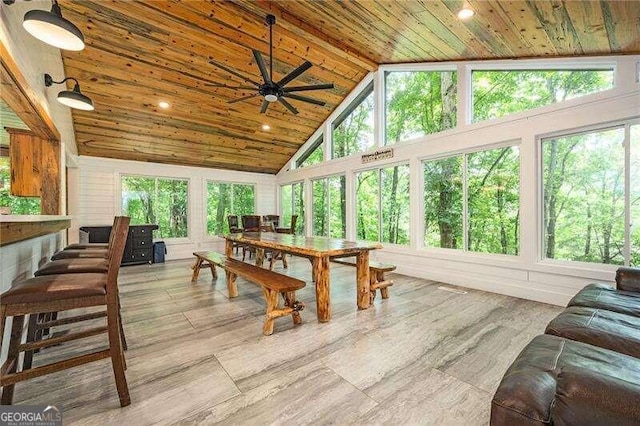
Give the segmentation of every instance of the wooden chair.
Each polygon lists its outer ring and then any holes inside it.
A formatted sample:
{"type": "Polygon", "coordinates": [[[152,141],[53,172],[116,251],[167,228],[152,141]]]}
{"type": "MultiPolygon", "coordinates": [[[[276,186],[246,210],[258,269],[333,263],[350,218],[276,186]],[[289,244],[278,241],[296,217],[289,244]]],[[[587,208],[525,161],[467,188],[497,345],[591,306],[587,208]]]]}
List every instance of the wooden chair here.
{"type": "MultiPolygon", "coordinates": [[[[104,250],[109,248],[109,243],[75,243],[69,245],[64,248],[64,250],[76,250],[93,249],[104,250]]],[[[112,226],[112,229],[115,228],[116,224],[117,217],[116,217],[112,226]]]]}
{"type": "MultiPolygon", "coordinates": [[[[243,215],[241,219],[242,220],[243,232],[261,232],[261,216],[257,215],[243,215]]],[[[248,246],[243,246],[243,255],[242,260],[244,261],[246,257],[246,253],[250,253],[249,254],[250,259],[252,255],[255,254],[255,248],[248,246]]]]}
{"type": "Polygon", "coordinates": [[[117,217],[116,217],[110,234],[109,241],[106,246],[106,248],[93,248],[89,247],[73,249],[71,248],[67,248],[54,254],[50,259],[54,261],[65,259],[72,259],[87,258],[91,259],[100,258],[107,259],[109,254],[110,248],[113,244],[115,235],[114,231],[116,226],[117,217]]]}
{"type": "Polygon", "coordinates": [[[276,228],[276,232],[281,233],[291,234],[295,234],[296,232],[296,227],[298,216],[299,215],[292,215],[291,219],[291,223],[290,227],[286,228],[287,227],[281,228],[276,228]]]}
{"type": "MultiPolygon", "coordinates": [[[[239,223],[238,216],[236,215],[228,215],[227,218],[230,233],[235,233],[242,232],[242,228],[240,228],[239,223]]],[[[237,254],[240,248],[244,248],[244,246],[243,245],[238,243],[234,243],[232,248],[235,248],[236,255],[237,254]]]]}
{"type": "MultiPolygon", "coordinates": [[[[13,317],[7,360],[2,366],[0,373],[0,380],[3,385],[1,403],[7,405],[12,403],[15,383],[106,358],[111,358],[116,384],[121,406],[127,406],[131,402],[124,370],[126,368],[120,333],[118,286],[117,279],[127,237],[130,219],[124,216],[114,230],[114,248],[109,260],[108,272],[104,274],[86,273],[40,276],[23,281],[4,293],[0,297],[0,313],[1,325],[0,348],[3,343],[4,330],[7,317],[13,317]],[[98,327],[44,340],[22,342],[25,315],[36,315],[40,313],[65,311],[94,306],[106,306],[106,326],[98,327]],[[31,351],[83,338],[98,335],[106,332],[108,336],[109,347],[99,351],[74,357],[33,368],[19,368],[20,353],[31,351]]],[[[86,314],[48,322],[48,327],[75,323],[86,320],[86,314]]]]}
{"type": "Polygon", "coordinates": [[[279,224],[279,220],[280,216],[278,215],[264,215],[263,217],[263,221],[269,223],[273,224],[274,228],[277,228],[279,224]]]}

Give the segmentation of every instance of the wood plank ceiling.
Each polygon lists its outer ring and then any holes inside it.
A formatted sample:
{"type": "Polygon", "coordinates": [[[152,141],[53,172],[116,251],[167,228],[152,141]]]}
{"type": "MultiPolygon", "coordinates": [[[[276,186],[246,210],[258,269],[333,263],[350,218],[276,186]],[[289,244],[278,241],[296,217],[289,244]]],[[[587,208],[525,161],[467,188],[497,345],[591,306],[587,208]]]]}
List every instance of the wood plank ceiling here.
{"type": "Polygon", "coordinates": [[[82,52],[63,52],[66,75],[80,79],[82,91],[95,101],[95,112],[72,111],[79,154],[85,155],[269,173],[277,173],[363,77],[382,63],[508,58],[640,53],[640,1],[469,1],[477,16],[462,22],[455,17],[462,1],[392,0],[320,1],[301,0],[247,1],[139,1],[61,0],[64,16],[82,29],[88,47],[82,52]],[[295,85],[334,82],[335,89],[307,93],[328,103],[323,107],[292,101],[301,113],[293,115],[276,102],[265,115],[259,113],[262,97],[229,105],[227,101],[253,93],[213,87],[208,83],[243,84],[241,80],[208,62],[213,59],[256,81],[260,76],[250,49],[258,49],[268,59],[268,28],[263,21],[268,12],[279,19],[274,29],[274,72],[277,80],[307,59],[315,65],[295,81],[295,85]],[[170,109],[158,108],[158,101],[170,102],[170,109]],[[271,125],[271,130],[263,131],[261,124],[271,125]]]}

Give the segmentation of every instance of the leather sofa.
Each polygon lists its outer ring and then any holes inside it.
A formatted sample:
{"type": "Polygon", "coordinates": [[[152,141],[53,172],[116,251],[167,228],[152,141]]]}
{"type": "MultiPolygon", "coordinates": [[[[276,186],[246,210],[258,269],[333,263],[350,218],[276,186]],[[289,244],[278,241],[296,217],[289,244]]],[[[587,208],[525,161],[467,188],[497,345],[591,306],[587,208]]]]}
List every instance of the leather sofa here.
{"type": "Polygon", "coordinates": [[[640,425],[640,268],[619,268],[616,274],[616,288],[603,284],[589,284],[569,302],[567,309],[548,324],[544,335],[535,337],[522,351],[506,372],[492,400],[491,425],[640,425]]]}

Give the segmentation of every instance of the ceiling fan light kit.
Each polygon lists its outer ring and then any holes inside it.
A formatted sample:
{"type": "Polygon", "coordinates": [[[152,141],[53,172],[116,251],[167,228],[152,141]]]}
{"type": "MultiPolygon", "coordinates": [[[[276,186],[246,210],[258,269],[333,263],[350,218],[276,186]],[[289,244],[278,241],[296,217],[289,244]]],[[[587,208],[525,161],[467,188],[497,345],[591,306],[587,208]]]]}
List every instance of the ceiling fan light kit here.
{"type": "Polygon", "coordinates": [[[284,98],[288,98],[321,106],[327,104],[322,101],[293,93],[306,91],[330,89],[334,87],[333,83],[329,83],[303,86],[287,87],[285,86],[313,66],[310,61],[306,61],[281,79],[280,81],[273,81],[273,26],[276,22],[275,15],[267,15],[266,19],[266,23],[269,27],[269,46],[270,54],[268,71],[261,53],[256,50],[251,50],[264,82],[260,83],[244,76],[236,71],[222,64],[211,60],[211,64],[252,85],[253,86],[232,86],[224,84],[209,84],[209,86],[227,88],[237,90],[257,90],[257,93],[228,101],[228,103],[235,103],[261,96],[264,98],[260,112],[265,114],[270,104],[274,102],[279,102],[288,110],[294,114],[298,114],[298,110],[284,98]]]}

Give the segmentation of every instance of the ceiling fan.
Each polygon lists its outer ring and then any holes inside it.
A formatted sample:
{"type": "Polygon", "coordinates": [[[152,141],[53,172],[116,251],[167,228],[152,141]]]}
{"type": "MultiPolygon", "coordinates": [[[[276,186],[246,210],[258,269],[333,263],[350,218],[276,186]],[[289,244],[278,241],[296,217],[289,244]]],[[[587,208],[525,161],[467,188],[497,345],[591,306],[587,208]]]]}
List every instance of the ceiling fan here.
{"type": "Polygon", "coordinates": [[[265,97],[260,112],[264,114],[271,103],[278,101],[289,110],[292,114],[298,114],[298,110],[284,98],[292,99],[317,105],[324,106],[325,102],[308,97],[299,95],[293,92],[299,92],[316,90],[331,89],[334,87],[334,83],[321,84],[302,86],[296,86],[284,87],[289,83],[301,75],[312,66],[311,62],[306,61],[288,74],[278,81],[273,81],[273,45],[272,41],[273,29],[276,19],[274,15],[270,14],[266,16],[266,23],[269,27],[269,46],[270,52],[268,72],[261,52],[252,49],[253,55],[260,71],[263,80],[262,84],[244,76],[232,69],[220,63],[210,60],[211,64],[253,85],[254,86],[232,86],[224,84],[211,83],[207,86],[221,87],[238,90],[257,90],[257,93],[228,101],[227,103],[235,103],[250,99],[259,96],[265,97]]]}

